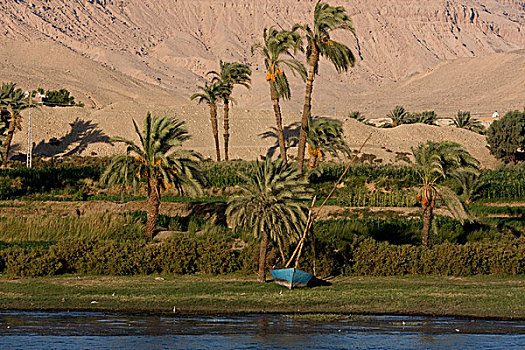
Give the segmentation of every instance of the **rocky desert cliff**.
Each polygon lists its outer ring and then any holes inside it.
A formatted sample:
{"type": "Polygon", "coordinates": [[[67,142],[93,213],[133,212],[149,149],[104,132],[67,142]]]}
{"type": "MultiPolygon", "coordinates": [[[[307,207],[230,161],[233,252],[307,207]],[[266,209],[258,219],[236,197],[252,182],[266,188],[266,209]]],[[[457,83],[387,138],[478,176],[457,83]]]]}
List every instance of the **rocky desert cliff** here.
{"type": "MultiPolygon", "coordinates": [[[[234,127],[244,131],[249,119],[254,136],[244,137],[257,149],[267,145],[257,135],[272,125],[272,119],[267,117],[270,106],[261,60],[250,55],[250,46],[261,39],[263,28],[272,25],[288,27],[295,23],[310,23],[314,0],[229,1],[209,0],[162,0],[82,1],[78,0],[28,1],[7,0],[0,3],[0,81],[14,80],[26,88],[68,88],[88,106],[82,111],[41,110],[42,119],[56,121],[79,117],[97,121],[110,135],[122,128],[120,122],[152,108],[160,112],[185,113],[190,125],[206,123],[206,108],[191,107],[187,98],[203,80],[207,70],[217,69],[219,59],[241,61],[251,64],[254,71],[252,90],[236,89],[235,96],[239,102],[234,108],[234,127]]],[[[521,108],[525,103],[525,0],[354,0],[330,0],[331,4],[344,6],[353,19],[357,36],[339,33],[334,38],[350,46],[358,58],[358,64],[346,74],[338,75],[328,63],[322,63],[315,85],[314,113],[343,115],[352,110],[361,110],[369,117],[381,117],[399,103],[413,110],[436,110],[441,116],[449,116],[459,109],[470,110],[478,116],[509,109],[521,108]]],[[[296,121],[303,99],[304,87],[301,81],[293,80],[293,100],[283,104],[289,122],[296,121]]],[[[69,127],[41,127],[36,136],[45,140],[53,133],[65,133],[69,127]]],[[[202,136],[196,135],[194,145],[204,147],[209,130],[205,129],[202,136]]]]}

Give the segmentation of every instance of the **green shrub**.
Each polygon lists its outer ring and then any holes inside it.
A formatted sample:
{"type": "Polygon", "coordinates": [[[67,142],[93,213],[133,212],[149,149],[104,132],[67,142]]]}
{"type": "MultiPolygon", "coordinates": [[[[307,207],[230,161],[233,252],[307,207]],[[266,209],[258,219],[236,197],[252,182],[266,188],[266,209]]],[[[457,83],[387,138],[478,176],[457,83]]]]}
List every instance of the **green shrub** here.
{"type": "MultiPolygon", "coordinates": [[[[13,246],[0,251],[0,271],[15,276],[32,277],[71,273],[105,275],[129,275],[158,273],[171,274],[189,274],[198,273],[219,274],[235,272],[254,273],[257,265],[258,242],[250,242],[242,250],[232,249],[232,242],[225,238],[219,239],[211,237],[190,237],[181,234],[158,245],[139,240],[130,241],[66,239],[58,242],[49,248],[30,249],[13,246]]],[[[496,242],[492,241],[474,242],[462,245],[445,243],[428,248],[411,245],[394,245],[357,235],[341,235],[335,238],[319,237],[315,239],[315,252],[309,244],[304,249],[300,267],[310,272],[315,265],[317,276],[336,275],[362,275],[379,276],[417,274],[449,275],[460,276],[487,274],[503,274],[512,275],[525,273],[525,238],[496,242]]],[[[283,266],[278,249],[271,247],[268,254],[268,268],[283,266]]]]}

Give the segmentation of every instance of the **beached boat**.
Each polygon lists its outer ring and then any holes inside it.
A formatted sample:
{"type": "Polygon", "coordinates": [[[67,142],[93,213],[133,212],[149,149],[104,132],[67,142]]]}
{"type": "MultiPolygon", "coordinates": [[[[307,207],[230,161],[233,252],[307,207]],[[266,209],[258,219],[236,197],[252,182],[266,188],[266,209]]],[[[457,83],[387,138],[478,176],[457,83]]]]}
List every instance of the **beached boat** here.
{"type": "Polygon", "coordinates": [[[286,268],[284,269],[270,270],[274,280],[277,284],[281,285],[290,289],[300,287],[306,287],[310,281],[314,276],[311,274],[300,270],[295,268],[286,268]]]}

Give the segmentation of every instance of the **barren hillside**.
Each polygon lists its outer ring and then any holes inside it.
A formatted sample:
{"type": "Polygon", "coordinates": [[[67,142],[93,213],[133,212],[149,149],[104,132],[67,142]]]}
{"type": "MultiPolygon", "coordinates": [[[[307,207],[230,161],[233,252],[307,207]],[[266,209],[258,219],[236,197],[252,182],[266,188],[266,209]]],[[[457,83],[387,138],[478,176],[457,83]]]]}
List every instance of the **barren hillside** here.
{"type": "MultiPolygon", "coordinates": [[[[190,105],[188,98],[208,70],[217,68],[219,60],[239,60],[251,64],[254,70],[252,90],[236,89],[235,96],[239,103],[233,109],[232,150],[235,156],[254,157],[262,153],[271,142],[258,136],[273,124],[261,60],[250,55],[250,45],[260,40],[263,28],[272,25],[288,26],[297,22],[310,22],[315,1],[274,0],[270,1],[164,0],[82,1],[78,0],[0,1],[0,81],[16,81],[25,89],[66,87],[87,106],[83,109],[42,109],[35,112],[35,140],[48,155],[62,150],[50,151],[46,143],[51,137],[60,138],[68,133],[76,117],[94,122],[108,135],[123,134],[131,137],[130,118],[141,119],[147,109],[179,116],[187,121],[195,136],[190,145],[211,156],[207,108],[190,105]]],[[[521,0],[402,0],[338,0],[329,3],[345,6],[354,21],[358,37],[339,32],[335,38],[353,47],[359,62],[348,74],[337,75],[332,67],[323,62],[315,84],[314,113],[342,117],[350,110],[360,110],[370,117],[380,117],[397,104],[403,104],[412,110],[436,110],[440,116],[449,116],[460,108],[481,115],[523,106],[525,99],[525,2],[521,0]]],[[[297,121],[305,86],[297,79],[293,84],[294,100],[283,103],[286,124],[297,121]]],[[[82,151],[106,154],[110,149],[104,144],[95,144],[82,151]]],[[[17,136],[20,151],[24,151],[23,134],[17,136]]],[[[485,148],[481,137],[476,148],[485,148]]],[[[400,131],[380,131],[394,135],[400,131]]],[[[463,137],[448,132],[449,137],[463,137]]],[[[432,128],[423,133],[435,133],[432,128]]]]}

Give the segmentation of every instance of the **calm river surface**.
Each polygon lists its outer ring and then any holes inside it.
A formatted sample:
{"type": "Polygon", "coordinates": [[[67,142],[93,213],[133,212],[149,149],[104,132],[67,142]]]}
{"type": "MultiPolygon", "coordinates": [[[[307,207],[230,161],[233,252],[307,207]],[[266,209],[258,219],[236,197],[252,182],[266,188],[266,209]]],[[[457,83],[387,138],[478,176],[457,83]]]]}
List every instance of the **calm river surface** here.
{"type": "Polygon", "coordinates": [[[525,349],[525,321],[492,321],[445,318],[390,316],[346,316],[339,320],[325,323],[300,320],[281,315],[205,316],[177,316],[169,317],[109,314],[88,312],[42,312],[0,311],[0,349],[225,349],[437,349],[525,349]]]}

